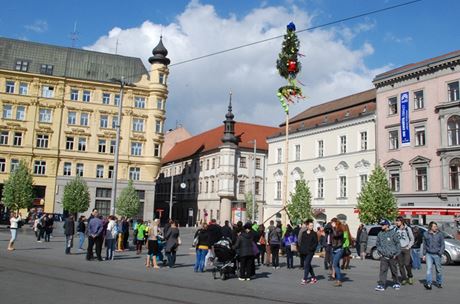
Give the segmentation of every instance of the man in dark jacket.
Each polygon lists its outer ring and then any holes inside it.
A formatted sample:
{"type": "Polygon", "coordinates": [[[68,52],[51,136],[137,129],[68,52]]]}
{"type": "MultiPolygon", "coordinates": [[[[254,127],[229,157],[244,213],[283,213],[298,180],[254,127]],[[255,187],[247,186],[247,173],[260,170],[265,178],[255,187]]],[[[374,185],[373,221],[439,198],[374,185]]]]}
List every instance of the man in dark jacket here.
{"type": "Polygon", "coordinates": [[[225,237],[231,240],[232,239],[232,235],[233,233],[228,220],[226,220],[224,226],[223,225],[221,229],[222,235],[222,237],[225,237]]]}
{"type": "Polygon", "coordinates": [[[432,267],[434,263],[436,271],[436,285],[438,288],[442,288],[443,279],[441,263],[441,259],[445,249],[445,245],[443,233],[438,230],[437,222],[430,222],[428,231],[424,233],[423,240],[423,260],[426,261],[426,282],[423,286],[430,291],[432,288],[432,267]]]}
{"type": "Polygon", "coordinates": [[[75,233],[75,224],[73,215],[71,215],[65,220],[64,225],[64,232],[66,240],[66,246],[65,253],[67,254],[71,254],[71,249],[73,246],[73,237],[75,233]]]}
{"type": "Polygon", "coordinates": [[[251,276],[253,275],[254,267],[254,245],[253,236],[251,232],[253,226],[249,223],[244,225],[244,231],[239,235],[235,244],[233,248],[238,250],[240,259],[240,275],[239,280],[244,281],[244,280],[249,281],[251,276]]]}
{"type": "Polygon", "coordinates": [[[304,256],[304,275],[303,279],[301,283],[304,284],[310,283],[314,285],[317,281],[313,268],[311,264],[314,255],[318,244],[318,238],[317,233],[313,230],[314,228],[313,222],[310,220],[306,220],[305,225],[306,229],[301,229],[298,240],[299,246],[299,253],[304,256]],[[310,279],[308,279],[308,274],[312,275],[310,279]]]}
{"type": "Polygon", "coordinates": [[[218,225],[215,219],[212,219],[210,225],[208,226],[209,238],[210,246],[212,246],[218,241],[221,239],[222,235],[221,227],[218,225]]]}
{"type": "Polygon", "coordinates": [[[401,247],[399,238],[397,233],[394,229],[390,229],[390,222],[385,219],[380,222],[383,230],[378,233],[376,244],[377,250],[381,257],[380,262],[380,271],[378,284],[375,290],[378,291],[384,291],[385,289],[386,281],[389,267],[392,275],[393,283],[393,287],[395,290],[399,290],[400,286],[398,278],[397,259],[401,251],[401,247]]]}
{"type": "Polygon", "coordinates": [[[97,259],[102,262],[102,256],[101,256],[103,240],[103,224],[102,220],[98,217],[98,212],[97,210],[93,212],[94,217],[89,221],[88,226],[88,244],[87,255],[86,260],[93,260],[93,248],[95,244],[97,259]]]}

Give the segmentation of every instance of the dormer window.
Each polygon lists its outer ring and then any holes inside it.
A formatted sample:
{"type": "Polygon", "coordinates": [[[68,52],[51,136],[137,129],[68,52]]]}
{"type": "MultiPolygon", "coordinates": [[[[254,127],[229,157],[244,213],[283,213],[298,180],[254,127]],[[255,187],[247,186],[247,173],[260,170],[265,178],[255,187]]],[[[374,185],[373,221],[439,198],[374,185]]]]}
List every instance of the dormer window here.
{"type": "Polygon", "coordinates": [[[53,65],[46,64],[42,64],[40,68],[40,73],[43,74],[48,75],[52,75],[53,73],[53,65]]]}
{"type": "Polygon", "coordinates": [[[27,72],[29,67],[29,61],[23,60],[16,60],[15,65],[15,69],[16,71],[27,72]]]}

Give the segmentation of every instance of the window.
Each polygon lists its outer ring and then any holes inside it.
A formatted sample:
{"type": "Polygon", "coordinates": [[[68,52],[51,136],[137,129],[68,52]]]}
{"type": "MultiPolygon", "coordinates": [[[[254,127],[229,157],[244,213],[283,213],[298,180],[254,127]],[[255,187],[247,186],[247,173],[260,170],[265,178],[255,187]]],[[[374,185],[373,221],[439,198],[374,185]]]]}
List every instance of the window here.
{"type": "Polygon", "coordinates": [[[115,140],[111,140],[110,145],[110,154],[114,154],[115,152],[116,145],[116,141],[115,140]]]}
{"type": "Polygon", "coordinates": [[[161,152],[160,151],[160,144],[154,144],[154,157],[160,157],[161,152]]]}
{"type": "Polygon", "coordinates": [[[0,145],[8,145],[8,143],[9,131],[1,131],[0,134],[0,145]]]}
{"type": "Polygon", "coordinates": [[[76,166],[76,175],[82,177],[84,176],[84,164],[80,163],[77,163],[76,166]]]}
{"type": "Polygon", "coordinates": [[[207,180],[205,183],[205,193],[208,193],[209,187],[209,183],[207,180]]]}
{"type": "Polygon", "coordinates": [[[162,121],[160,120],[156,120],[155,123],[155,132],[158,133],[162,133],[162,121]]]}
{"type": "Polygon", "coordinates": [[[365,185],[366,185],[368,178],[369,177],[365,174],[361,174],[363,175],[360,175],[360,179],[361,191],[363,190],[365,185]]]}
{"type": "Polygon", "coordinates": [[[133,125],[132,127],[133,131],[139,132],[143,132],[144,130],[144,119],[140,119],[137,118],[133,119],[133,125]]]}
{"type": "Polygon", "coordinates": [[[46,64],[42,64],[40,68],[40,73],[43,74],[48,75],[52,75],[53,73],[53,65],[46,64]]]}
{"type": "Polygon", "coordinates": [[[16,111],[16,120],[21,120],[21,121],[25,120],[25,106],[17,106],[16,111]]]}
{"type": "Polygon", "coordinates": [[[22,60],[17,60],[15,66],[15,70],[18,71],[26,72],[28,71],[29,63],[28,61],[22,60]]]}
{"type": "Polygon", "coordinates": [[[100,128],[108,128],[108,115],[101,115],[100,118],[100,128]]]}
{"type": "Polygon", "coordinates": [[[318,157],[320,158],[324,157],[324,142],[323,140],[319,140],[317,143],[318,149],[318,157]]]}
{"type": "Polygon", "coordinates": [[[82,137],[81,136],[78,140],[78,151],[86,151],[86,142],[87,142],[86,138],[82,137]]]}
{"type": "Polygon", "coordinates": [[[104,139],[99,139],[98,144],[98,152],[101,153],[105,153],[106,151],[106,140],[104,139]]]}
{"type": "Polygon", "coordinates": [[[46,161],[45,161],[38,160],[34,161],[34,169],[33,173],[37,175],[45,175],[46,173],[46,161]]]}
{"type": "Polygon", "coordinates": [[[11,159],[10,169],[10,173],[11,172],[17,171],[15,170],[18,169],[20,161],[17,159],[11,159]]]}
{"type": "Polygon", "coordinates": [[[460,99],[459,92],[459,82],[457,81],[448,84],[448,101],[457,101],[460,99]]]}
{"type": "Polygon", "coordinates": [[[15,86],[15,82],[13,81],[6,81],[6,85],[5,92],[10,94],[14,94],[15,86]]]}
{"type": "Polygon", "coordinates": [[[66,137],[66,150],[73,150],[74,146],[74,137],[66,137]]]}
{"type": "Polygon", "coordinates": [[[117,106],[120,104],[120,96],[119,94],[115,94],[114,97],[114,105],[117,106]]]}
{"type": "Polygon", "coordinates": [[[388,99],[389,113],[389,115],[396,115],[398,112],[397,101],[397,97],[392,97],[388,99]]]}
{"type": "Polygon", "coordinates": [[[6,168],[6,159],[4,158],[0,158],[0,172],[5,172],[6,168]]]}
{"type": "Polygon", "coordinates": [[[199,185],[199,193],[202,193],[202,183],[200,180],[199,185]]]}
{"type": "Polygon", "coordinates": [[[246,168],[246,157],[240,157],[240,168],[246,168]]]}
{"type": "Polygon", "coordinates": [[[70,112],[69,110],[68,115],[68,124],[71,125],[75,125],[76,123],[76,112],[70,112]]]}
{"type": "Polygon", "coordinates": [[[135,181],[140,180],[140,168],[136,167],[131,167],[129,171],[129,178],[130,180],[134,180],[135,181]]]}
{"type": "Polygon", "coordinates": [[[317,198],[321,199],[324,198],[324,179],[322,178],[318,178],[317,181],[317,198]]]}
{"type": "Polygon", "coordinates": [[[283,149],[279,148],[277,150],[277,163],[281,163],[282,161],[282,150],[283,149]]]}
{"type": "Polygon", "coordinates": [[[399,170],[392,170],[389,172],[390,180],[390,187],[391,191],[395,192],[399,192],[400,190],[400,175],[399,170]]]}
{"type": "Polygon", "coordinates": [[[295,160],[298,161],[300,160],[300,145],[296,145],[295,148],[295,160]]]}
{"type": "Polygon", "coordinates": [[[108,173],[108,177],[109,179],[113,178],[114,166],[110,165],[112,166],[109,166],[108,173]]]}
{"type": "Polygon", "coordinates": [[[160,84],[164,84],[164,74],[163,73],[159,73],[159,82],[160,84]]]}
{"type": "Polygon", "coordinates": [[[84,89],[82,98],[83,102],[90,102],[91,96],[91,92],[87,90],[85,90],[84,89]]]}
{"type": "Polygon", "coordinates": [[[54,96],[54,87],[52,86],[43,86],[42,89],[42,97],[49,98],[53,98],[54,96]]]}
{"type": "Polygon", "coordinates": [[[111,193],[112,192],[110,188],[96,188],[96,192],[95,207],[99,212],[100,216],[106,216],[110,215],[110,211],[111,193]]]}
{"type": "Polygon", "coordinates": [[[96,178],[103,178],[104,176],[103,177],[104,173],[104,166],[102,165],[97,165],[96,172],[96,178]]]}
{"type": "Polygon", "coordinates": [[[39,109],[39,122],[51,123],[51,109],[46,109],[43,108],[39,109]]]}
{"type": "Polygon", "coordinates": [[[12,105],[6,104],[4,104],[3,107],[3,118],[6,119],[12,119],[12,113],[13,113],[12,109],[12,105]]]}
{"type": "Polygon", "coordinates": [[[450,184],[450,189],[453,190],[460,190],[460,159],[458,158],[454,158],[456,159],[451,160],[449,164],[450,184]]]}
{"type": "Polygon", "coordinates": [[[347,153],[347,140],[346,136],[340,136],[340,153],[343,154],[347,153]]]}
{"type": "Polygon", "coordinates": [[[261,159],[260,158],[256,158],[256,165],[255,163],[256,169],[261,169],[261,159]]]}
{"type": "Polygon", "coordinates": [[[49,135],[45,134],[39,134],[37,135],[36,146],[38,148],[48,148],[49,135]]]}
{"type": "Polygon", "coordinates": [[[80,125],[83,126],[88,126],[89,122],[89,113],[82,112],[80,116],[80,125]]]}
{"type": "Polygon", "coordinates": [[[425,108],[424,107],[424,94],[423,90],[418,91],[414,92],[414,109],[416,110],[425,108]]]}
{"type": "Polygon", "coordinates": [[[256,181],[254,186],[255,190],[255,195],[260,195],[260,182],[258,181],[256,181]]]}
{"type": "Polygon", "coordinates": [[[277,181],[276,184],[276,199],[279,200],[281,199],[281,181],[277,181]]]}
{"type": "Polygon", "coordinates": [[[103,93],[102,96],[102,103],[105,104],[110,104],[110,93],[103,93]]]}
{"type": "Polygon", "coordinates": [[[23,137],[23,133],[21,132],[15,132],[14,134],[13,145],[16,146],[22,146],[23,137]]]}
{"type": "Polygon", "coordinates": [[[116,129],[118,124],[118,115],[114,115],[112,119],[112,129],[116,129]]]}
{"type": "Polygon", "coordinates": [[[141,156],[142,154],[142,143],[138,142],[132,142],[131,145],[131,155],[136,156],[141,156]]]}
{"type": "Polygon", "coordinates": [[[214,193],[214,189],[215,183],[213,179],[211,182],[211,193],[214,193]]]}
{"type": "Polygon", "coordinates": [[[212,158],[212,162],[211,169],[215,169],[215,158],[212,158]]]}
{"type": "Polygon", "coordinates": [[[416,180],[416,190],[419,191],[427,191],[427,168],[425,167],[418,167],[420,168],[415,168],[416,180]]]}
{"type": "Polygon", "coordinates": [[[455,116],[451,116],[448,120],[448,145],[451,146],[455,146],[460,145],[460,116],[454,115],[455,116]]]}
{"type": "Polygon", "coordinates": [[[137,108],[145,108],[145,97],[142,97],[136,96],[134,102],[134,107],[137,108]]]}
{"type": "Polygon", "coordinates": [[[415,127],[415,146],[425,146],[425,127],[415,127]]]}
{"type": "Polygon", "coordinates": [[[346,198],[347,196],[347,180],[345,176],[340,176],[340,198],[346,198]]]}
{"type": "Polygon", "coordinates": [[[21,81],[19,88],[19,94],[22,95],[28,95],[28,83],[22,83],[21,81]]]}
{"type": "Polygon", "coordinates": [[[79,91],[75,89],[72,89],[70,95],[70,99],[73,101],[78,101],[79,97],[79,91]]]}
{"type": "Polygon", "coordinates": [[[244,180],[240,180],[239,182],[238,193],[241,194],[245,194],[245,182],[244,180]]]}
{"type": "Polygon", "coordinates": [[[71,176],[71,163],[69,162],[65,162],[64,164],[63,171],[63,175],[66,176],[71,176]]]}
{"type": "Polygon", "coordinates": [[[389,131],[389,149],[391,150],[395,150],[399,149],[399,137],[398,130],[392,130],[394,131],[389,131]]]}
{"type": "Polygon", "coordinates": [[[158,109],[162,110],[163,108],[163,106],[164,104],[162,99],[157,99],[157,109],[158,109]]]}
{"type": "Polygon", "coordinates": [[[360,133],[361,143],[361,151],[366,151],[368,149],[367,138],[367,132],[365,131],[360,133]]]}

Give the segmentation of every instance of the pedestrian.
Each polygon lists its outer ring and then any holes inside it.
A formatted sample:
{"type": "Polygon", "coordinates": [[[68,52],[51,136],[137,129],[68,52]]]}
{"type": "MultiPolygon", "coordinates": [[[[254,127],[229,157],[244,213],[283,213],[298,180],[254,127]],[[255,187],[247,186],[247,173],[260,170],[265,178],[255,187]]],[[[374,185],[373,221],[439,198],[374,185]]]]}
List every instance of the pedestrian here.
{"type": "Polygon", "coordinates": [[[71,254],[71,249],[73,246],[73,237],[75,233],[75,223],[73,215],[69,215],[66,219],[63,226],[64,230],[66,248],[65,249],[65,254],[71,254]]]}
{"type": "Polygon", "coordinates": [[[222,235],[222,237],[228,238],[230,241],[232,238],[232,233],[233,235],[232,229],[228,220],[227,219],[221,229],[222,235]]]}
{"type": "MultiPolygon", "coordinates": [[[[300,248],[300,238],[302,237],[303,231],[304,233],[307,229],[306,221],[302,223],[297,233],[298,245],[300,248]]],[[[305,260],[305,256],[306,257],[304,253],[300,252],[300,250],[299,250],[300,268],[300,269],[304,269],[305,260]]]]}
{"type": "Polygon", "coordinates": [[[85,250],[83,248],[83,247],[85,239],[85,235],[86,227],[85,223],[86,217],[83,215],[81,215],[78,220],[77,226],[77,230],[79,237],[79,245],[78,249],[81,251],[85,250]]]}
{"type": "Polygon", "coordinates": [[[101,252],[102,254],[103,237],[102,232],[103,234],[103,223],[99,215],[97,210],[94,210],[92,215],[94,216],[89,220],[88,227],[88,244],[86,260],[93,260],[93,247],[97,248],[96,249],[96,255],[98,261],[103,261],[102,257],[101,252]]]}
{"type": "Polygon", "coordinates": [[[350,269],[349,265],[351,260],[351,252],[350,247],[352,242],[352,238],[349,227],[347,224],[343,224],[344,236],[343,249],[342,260],[342,264],[341,268],[342,270],[346,269],[350,269]]]}
{"type": "Polygon", "coordinates": [[[124,234],[123,229],[123,223],[124,217],[121,217],[120,220],[115,221],[117,222],[117,224],[118,234],[116,238],[116,252],[120,252],[124,251],[123,243],[124,245],[123,238],[124,234]]]}
{"type": "Polygon", "coordinates": [[[428,230],[424,233],[423,238],[423,259],[426,263],[426,281],[423,286],[428,290],[432,290],[432,266],[434,265],[436,272],[436,287],[442,288],[443,280],[441,261],[445,249],[445,245],[443,233],[439,231],[437,223],[433,221],[429,223],[428,230]]]}
{"type": "Polygon", "coordinates": [[[11,251],[15,250],[14,245],[15,242],[17,238],[17,232],[20,227],[20,223],[22,222],[22,216],[20,212],[15,213],[11,211],[10,216],[10,229],[11,237],[8,246],[8,250],[11,251]]]}
{"type": "Polygon", "coordinates": [[[111,214],[108,218],[108,222],[106,230],[105,238],[106,242],[106,261],[110,260],[114,260],[114,254],[116,246],[116,241],[118,234],[118,226],[116,222],[116,217],[112,215],[111,214]]]}
{"type": "Polygon", "coordinates": [[[404,217],[398,216],[395,222],[396,224],[396,230],[398,234],[400,240],[401,248],[401,252],[398,257],[398,262],[401,275],[401,284],[404,285],[408,284],[412,285],[414,282],[412,271],[411,260],[411,248],[414,243],[414,236],[412,230],[405,222],[404,217]]]}
{"type": "Polygon", "coordinates": [[[366,256],[367,252],[368,234],[367,228],[364,225],[363,227],[360,234],[360,240],[358,246],[357,244],[357,248],[359,245],[360,251],[360,256],[361,260],[364,260],[366,256]]]}
{"type": "Polygon", "coordinates": [[[274,222],[272,219],[269,223],[269,225],[266,230],[265,234],[266,244],[266,266],[270,266],[270,265],[272,262],[272,257],[270,245],[269,238],[270,233],[275,229],[274,222]]]}
{"type": "Polygon", "coordinates": [[[265,236],[265,228],[263,224],[261,224],[260,226],[259,224],[257,235],[258,238],[257,245],[259,252],[259,253],[257,256],[257,258],[258,266],[263,265],[265,261],[266,248],[267,242],[265,236]]]}
{"type": "Polygon", "coordinates": [[[318,241],[318,234],[314,230],[314,225],[312,220],[308,220],[304,223],[306,229],[301,229],[299,236],[298,242],[299,246],[299,253],[304,256],[304,273],[303,278],[301,281],[301,285],[309,284],[313,284],[317,283],[317,279],[312,266],[311,263],[319,242],[318,241]],[[308,277],[310,274],[310,278],[308,277]]]}
{"type": "Polygon", "coordinates": [[[44,226],[45,238],[44,236],[45,242],[50,242],[51,235],[53,230],[54,220],[52,219],[52,215],[48,214],[47,214],[44,219],[44,226]]]}
{"type": "Polygon", "coordinates": [[[130,225],[128,220],[127,218],[123,218],[122,221],[123,240],[123,246],[124,250],[129,250],[129,229],[130,225]]]}
{"type": "Polygon", "coordinates": [[[279,269],[279,251],[281,246],[282,238],[282,227],[281,222],[278,222],[277,225],[269,234],[268,240],[269,240],[270,249],[272,257],[272,263],[273,269],[279,269]]]}
{"type": "Polygon", "coordinates": [[[204,222],[203,222],[201,227],[195,234],[194,238],[194,242],[196,249],[196,262],[194,266],[194,271],[197,272],[204,272],[205,260],[207,254],[209,249],[209,236],[208,225],[204,222]]]}
{"type": "Polygon", "coordinates": [[[249,281],[251,277],[255,275],[254,264],[255,257],[254,252],[254,248],[255,244],[253,240],[253,234],[251,233],[252,227],[251,223],[246,223],[243,230],[238,237],[236,242],[233,248],[239,252],[240,266],[240,271],[239,280],[244,281],[249,281]]]}
{"type": "Polygon", "coordinates": [[[325,235],[324,231],[324,227],[320,226],[321,227],[318,227],[317,233],[318,243],[316,251],[319,253],[322,253],[324,248],[323,244],[324,244],[325,235]]]}
{"type": "Polygon", "coordinates": [[[173,220],[170,218],[164,226],[163,229],[163,234],[166,235],[171,227],[173,220]]]}
{"type": "Polygon", "coordinates": [[[332,266],[332,223],[330,222],[325,225],[325,247],[324,245],[325,251],[324,266],[325,270],[329,270],[332,278],[332,274],[333,271],[332,266]]]}
{"type": "Polygon", "coordinates": [[[165,235],[166,243],[165,248],[165,252],[167,257],[168,263],[168,267],[172,269],[175,265],[176,259],[176,254],[178,247],[180,244],[180,235],[178,225],[176,221],[172,221],[169,229],[165,235]]]}
{"type": "Polygon", "coordinates": [[[148,232],[148,228],[147,227],[144,223],[143,220],[139,220],[137,223],[135,230],[136,234],[135,233],[136,243],[136,254],[139,255],[142,253],[142,248],[145,242],[145,238],[148,232]]]}
{"type": "Polygon", "coordinates": [[[421,269],[421,248],[423,241],[423,234],[419,227],[418,226],[414,226],[412,232],[413,230],[414,240],[414,244],[411,249],[411,253],[412,265],[413,268],[419,270],[421,269]]]}
{"type": "Polygon", "coordinates": [[[361,255],[360,240],[361,242],[361,234],[364,227],[365,226],[361,223],[358,228],[356,236],[356,251],[357,257],[360,257],[361,255]]]}
{"type": "Polygon", "coordinates": [[[37,225],[38,233],[37,238],[37,242],[43,242],[42,239],[44,239],[45,235],[45,219],[47,216],[47,214],[44,214],[40,217],[39,217],[37,225]]]}
{"type": "MultiPolygon", "coordinates": [[[[158,235],[159,237],[159,225],[160,221],[159,219],[155,219],[152,226],[147,230],[147,246],[148,250],[146,258],[146,268],[152,267],[155,269],[159,269],[159,266],[157,264],[157,257],[159,254],[158,235]]],[[[141,236],[139,230],[144,228],[138,224],[137,228],[138,230],[138,241],[141,236]]],[[[141,249],[137,252],[141,253],[141,249]]],[[[144,233],[142,231],[142,236],[144,233]]]]}
{"type": "Polygon", "coordinates": [[[342,287],[342,276],[340,268],[340,260],[343,254],[344,232],[344,228],[341,222],[337,218],[333,218],[331,221],[332,232],[331,233],[332,258],[333,275],[332,276],[335,280],[334,287],[342,287]]]}
{"type": "Polygon", "coordinates": [[[384,291],[386,287],[386,284],[388,269],[390,269],[392,276],[393,281],[393,285],[392,285],[395,290],[399,290],[400,286],[398,278],[397,261],[399,255],[401,251],[401,246],[397,231],[393,229],[390,229],[390,222],[385,219],[379,223],[382,227],[382,229],[377,236],[376,245],[377,250],[380,256],[380,266],[379,279],[378,284],[375,289],[377,291],[384,291]]]}
{"type": "Polygon", "coordinates": [[[297,241],[298,239],[296,235],[294,235],[292,227],[288,224],[284,235],[283,242],[286,251],[287,267],[289,269],[293,269],[294,267],[293,263],[294,265],[293,258],[294,260],[294,255],[297,251],[297,241]]]}

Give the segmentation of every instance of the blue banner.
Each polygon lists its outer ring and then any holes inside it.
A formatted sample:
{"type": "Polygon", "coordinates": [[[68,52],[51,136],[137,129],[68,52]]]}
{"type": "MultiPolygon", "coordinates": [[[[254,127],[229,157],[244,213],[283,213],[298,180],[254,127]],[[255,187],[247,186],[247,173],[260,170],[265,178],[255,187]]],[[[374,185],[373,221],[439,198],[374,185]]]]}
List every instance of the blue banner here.
{"type": "Polygon", "coordinates": [[[401,140],[402,144],[409,144],[410,142],[410,130],[409,109],[409,92],[403,92],[405,93],[401,93],[400,98],[401,109],[400,114],[401,136],[401,140]]]}

